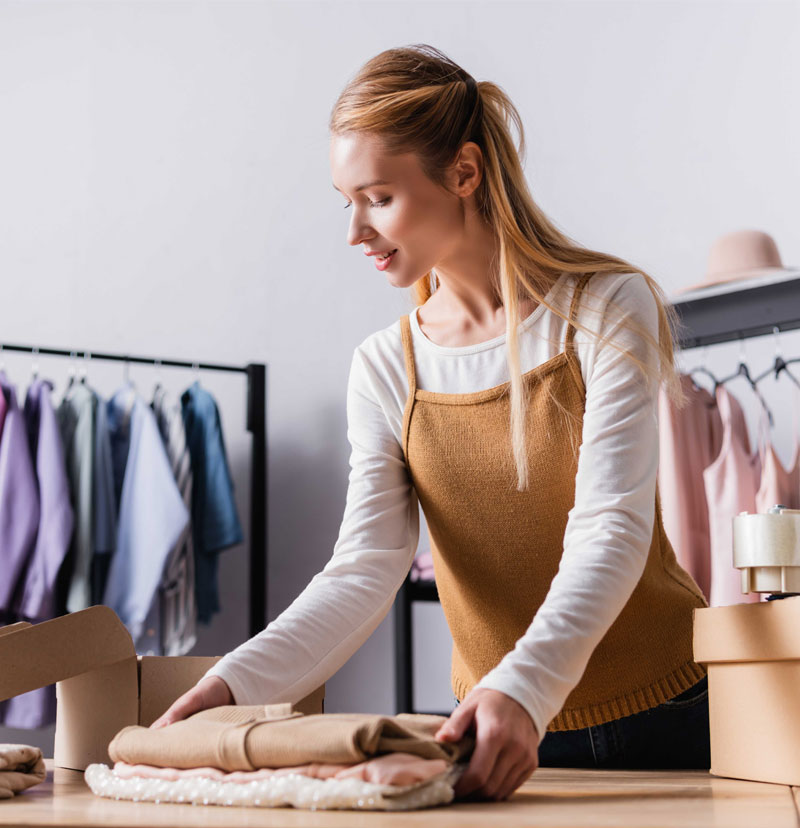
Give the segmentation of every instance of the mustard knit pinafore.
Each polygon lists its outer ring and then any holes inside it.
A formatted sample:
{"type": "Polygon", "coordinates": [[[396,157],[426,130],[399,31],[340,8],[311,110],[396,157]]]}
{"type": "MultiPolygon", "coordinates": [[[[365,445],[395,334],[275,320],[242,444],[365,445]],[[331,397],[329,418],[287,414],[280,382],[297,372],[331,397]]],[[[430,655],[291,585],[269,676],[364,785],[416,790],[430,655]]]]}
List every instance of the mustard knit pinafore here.
{"type": "MultiPolygon", "coordinates": [[[[573,341],[575,326],[568,324],[564,351],[522,375],[530,391],[527,419],[527,441],[531,486],[518,492],[509,433],[509,383],[470,393],[441,393],[417,389],[410,321],[407,315],[400,318],[409,390],[403,421],[403,455],[428,525],[437,589],[453,640],[451,677],[453,690],[459,700],[513,648],[542,604],[559,566],[568,514],[574,504],[577,458],[568,439],[553,439],[552,435],[564,435],[563,414],[549,394],[583,421],[585,390],[573,341]]],[[[624,608],[595,649],[580,680],[546,730],[573,730],[603,723],[655,707],[691,687],[707,674],[692,658],[693,609],[708,605],[697,584],[678,562],[663,527],[657,488],[653,536],[644,572],[624,608]]],[[[574,293],[569,318],[575,320],[580,294],[589,276],[582,277],[574,293]]]]}

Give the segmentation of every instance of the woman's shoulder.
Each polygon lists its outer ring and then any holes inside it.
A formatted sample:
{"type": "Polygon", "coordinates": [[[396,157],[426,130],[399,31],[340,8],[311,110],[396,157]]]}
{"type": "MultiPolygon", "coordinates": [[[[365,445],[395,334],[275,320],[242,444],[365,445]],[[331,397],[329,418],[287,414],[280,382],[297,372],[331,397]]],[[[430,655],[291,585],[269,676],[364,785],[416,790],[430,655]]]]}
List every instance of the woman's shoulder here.
{"type": "Polygon", "coordinates": [[[388,359],[391,363],[403,354],[402,335],[402,317],[388,325],[367,335],[356,347],[356,352],[363,358],[370,362],[384,362],[388,359]]]}
{"type": "Polygon", "coordinates": [[[363,390],[368,388],[372,396],[376,396],[385,402],[387,398],[395,402],[403,397],[407,384],[404,351],[402,343],[401,320],[397,319],[392,323],[368,335],[358,344],[354,350],[351,368],[351,383],[363,390]]]}
{"type": "MultiPolygon", "coordinates": [[[[590,275],[584,286],[583,291],[587,299],[596,298],[607,301],[613,298],[632,301],[652,295],[645,276],[640,271],[630,271],[626,272],[613,271],[594,273],[590,275]]],[[[571,274],[567,281],[568,291],[570,298],[583,276],[571,274]]]]}
{"type": "MultiPolygon", "coordinates": [[[[624,272],[613,271],[593,274],[585,283],[578,303],[577,318],[579,323],[590,324],[595,319],[603,326],[615,325],[621,317],[635,317],[640,321],[648,324],[657,322],[657,301],[645,277],[640,271],[624,272]]],[[[567,282],[568,288],[564,292],[565,313],[570,308],[575,290],[581,277],[571,275],[567,282]]]]}

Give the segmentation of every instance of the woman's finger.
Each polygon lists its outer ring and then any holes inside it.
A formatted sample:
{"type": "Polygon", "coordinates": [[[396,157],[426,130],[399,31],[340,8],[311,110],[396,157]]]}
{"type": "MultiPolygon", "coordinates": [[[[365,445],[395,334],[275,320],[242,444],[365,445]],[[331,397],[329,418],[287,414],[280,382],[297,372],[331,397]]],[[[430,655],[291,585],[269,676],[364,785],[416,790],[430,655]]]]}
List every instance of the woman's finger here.
{"type": "Polygon", "coordinates": [[[233,703],[234,699],[230,688],[224,680],[216,676],[209,676],[201,679],[196,685],[181,696],[171,705],[165,713],[151,724],[151,728],[158,728],[182,720],[195,713],[205,709],[233,703]]]}
{"type": "Polygon", "coordinates": [[[524,762],[519,770],[517,775],[511,785],[507,790],[503,798],[506,798],[512,794],[522,785],[528,780],[538,767],[538,762],[532,766],[530,762],[524,762]]]}
{"type": "Polygon", "coordinates": [[[434,735],[434,738],[438,741],[458,741],[470,727],[473,720],[475,709],[474,703],[463,703],[454,710],[434,735]]]}
{"type": "Polygon", "coordinates": [[[468,767],[459,780],[455,789],[455,796],[460,797],[467,796],[475,791],[480,790],[491,776],[500,750],[502,746],[502,739],[496,725],[482,724],[480,717],[476,715],[476,733],[475,746],[468,767]]]}
{"type": "Polygon", "coordinates": [[[194,687],[174,702],[162,716],[157,719],[151,724],[151,728],[159,728],[183,719],[200,709],[200,702],[201,696],[194,687]]]}
{"type": "Polygon", "coordinates": [[[499,798],[500,792],[506,789],[511,781],[518,775],[517,765],[520,759],[519,753],[507,745],[499,753],[489,777],[480,790],[480,792],[484,797],[492,799],[499,798]]]}
{"type": "Polygon", "coordinates": [[[524,763],[519,759],[510,769],[505,778],[502,785],[498,789],[494,797],[498,801],[506,799],[515,789],[517,780],[519,779],[522,773],[522,767],[524,763]]]}

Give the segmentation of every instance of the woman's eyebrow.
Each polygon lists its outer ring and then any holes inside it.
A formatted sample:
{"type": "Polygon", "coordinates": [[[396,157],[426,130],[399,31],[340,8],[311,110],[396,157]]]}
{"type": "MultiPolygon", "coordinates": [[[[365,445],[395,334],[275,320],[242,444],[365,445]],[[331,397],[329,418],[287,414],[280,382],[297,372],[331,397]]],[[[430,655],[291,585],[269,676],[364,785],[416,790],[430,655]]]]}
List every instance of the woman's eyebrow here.
{"type": "MultiPolygon", "coordinates": [[[[370,187],[390,184],[391,182],[383,180],[374,180],[374,181],[360,185],[355,191],[358,192],[366,188],[370,187]]],[[[338,191],[341,192],[337,186],[333,184],[333,188],[338,191]]]]}

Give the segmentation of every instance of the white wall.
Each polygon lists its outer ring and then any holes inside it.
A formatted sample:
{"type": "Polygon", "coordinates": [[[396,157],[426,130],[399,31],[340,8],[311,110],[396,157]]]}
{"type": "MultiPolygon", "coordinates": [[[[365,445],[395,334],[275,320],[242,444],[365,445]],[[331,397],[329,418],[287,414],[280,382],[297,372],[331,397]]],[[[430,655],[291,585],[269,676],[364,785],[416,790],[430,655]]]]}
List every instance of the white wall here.
{"type": "MultiPolygon", "coordinates": [[[[427,42],[442,49],[479,79],[490,79],[504,87],[518,107],[526,129],[528,178],[536,201],[574,240],[628,259],[658,278],[668,291],[702,278],[710,243],[721,234],[745,227],[771,232],[787,265],[800,265],[798,134],[800,130],[800,11],[797,3],[577,2],[0,2],[0,341],[233,362],[269,362],[269,617],[283,610],[331,555],[344,508],[348,470],[344,393],[352,351],[369,333],[389,325],[412,307],[409,295],[392,289],[360,251],[345,244],[348,216],[330,184],[327,121],[335,97],[365,60],[391,46],[427,42]]],[[[327,685],[327,710],[393,712],[392,616],[327,685]]],[[[221,575],[224,610],[203,635],[196,653],[222,653],[246,637],[246,546],[225,552],[221,575]]],[[[243,520],[249,503],[243,379],[204,374],[201,380],[219,397],[243,520]]],[[[438,607],[417,610],[418,622],[430,626],[419,705],[450,709],[449,639],[438,607]]],[[[111,392],[122,379],[121,367],[92,365],[90,377],[100,391],[111,392]]],[[[709,367],[728,374],[736,367],[738,346],[710,348],[709,367]]],[[[772,362],[772,340],[747,342],[747,356],[758,372],[772,362]]],[[[774,429],[780,455],[788,462],[791,419],[784,408],[774,429]]],[[[32,360],[6,354],[10,377],[25,387],[32,360]]],[[[40,368],[63,388],[67,363],[41,358],[40,368]]],[[[162,370],[162,380],[178,392],[192,381],[191,372],[162,370]]],[[[134,366],[130,376],[149,395],[156,372],[134,366]]],[[[52,735],[0,731],[0,740],[47,741],[52,735]]],[[[783,336],[784,352],[800,356],[800,335],[783,336]]],[[[732,384],[754,418],[753,399],[739,379],[732,384]]],[[[782,388],[767,380],[764,393],[776,401],[782,388]]]]}

